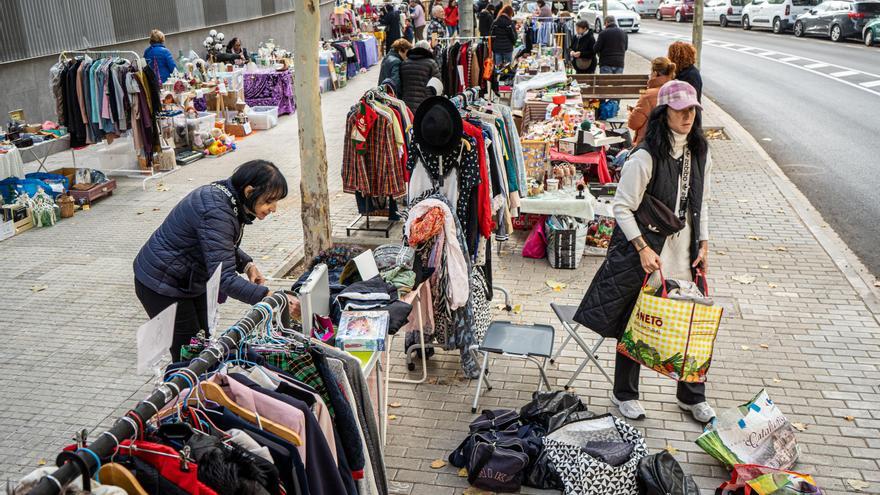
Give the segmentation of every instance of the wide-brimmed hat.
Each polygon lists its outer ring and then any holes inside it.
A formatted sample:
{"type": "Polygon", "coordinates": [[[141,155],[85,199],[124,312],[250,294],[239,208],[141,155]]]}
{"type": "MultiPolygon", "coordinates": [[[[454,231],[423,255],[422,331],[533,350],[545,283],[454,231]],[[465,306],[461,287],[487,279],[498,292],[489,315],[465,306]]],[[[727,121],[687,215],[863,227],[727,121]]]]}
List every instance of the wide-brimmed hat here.
{"type": "Polygon", "coordinates": [[[443,153],[448,151],[460,142],[463,130],[462,118],[456,106],[448,98],[441,96],[433,96],[424,100],[417,108],[414,119],[414,139],[423,151],[435,153],[443,153]]]}
{"type": "Polygon", "coordinates": [[[677,80],[673,80],[664,84],[660,89],[658,95],[658,105],[666,105],[676,110],[681,110],[692,107],[696,107],[702,110],[702,107],[698,100],[695,88],[687,82],[677,80]]]}

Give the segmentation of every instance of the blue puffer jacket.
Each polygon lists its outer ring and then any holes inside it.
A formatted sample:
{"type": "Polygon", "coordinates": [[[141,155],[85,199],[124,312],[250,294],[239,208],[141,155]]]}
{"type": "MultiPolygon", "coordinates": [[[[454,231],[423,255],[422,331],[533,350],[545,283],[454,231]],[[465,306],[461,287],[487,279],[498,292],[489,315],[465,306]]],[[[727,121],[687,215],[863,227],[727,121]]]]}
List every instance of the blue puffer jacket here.
{"type": "Polygon", "coordinates": [[[249,304],[255,304],[267,295],[269,288],[251,283],[238,275],[252,259],[238,247],[243,233],[243,224],[249,223],[237,193],[233,188],[230,180],[218,182],[236,197],[237,213],[233,209],[232,201],[223,190],[212,184],[199,187],[182,199],[141,249],[133,264],[136,279],[150,289],[167,297],[190,298],[205,294],[207,281],[219,263],[223,263],[220,290],[223,294],[249,304]]]}
{"type": "Polygon", "coordinates": [[[151,43],[150,47],[145,50],[144,57],[147,63],[160,78],[160,82],[164,83],[176,67],[176,63],[172,54],[162,43],[151,43]]]}

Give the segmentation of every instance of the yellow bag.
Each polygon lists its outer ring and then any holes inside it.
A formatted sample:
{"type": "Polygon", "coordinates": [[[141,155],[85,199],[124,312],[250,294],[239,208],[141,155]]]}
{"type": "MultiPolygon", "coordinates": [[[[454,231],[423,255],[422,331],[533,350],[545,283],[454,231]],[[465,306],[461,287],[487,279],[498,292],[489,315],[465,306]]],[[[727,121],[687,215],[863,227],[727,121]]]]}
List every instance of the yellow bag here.
{"type": "Polygon", "coordinates": [[[647,276],[624,333],[617,346],[618,352],[662,374],[679,381],[705,383],[723,310],[721,307],[704,305],[689,301],[671,299],[667,297],[666,282],[661,273],[663,290],[662,297],[652,295],[657,291],[647,286],[647,276]]]}

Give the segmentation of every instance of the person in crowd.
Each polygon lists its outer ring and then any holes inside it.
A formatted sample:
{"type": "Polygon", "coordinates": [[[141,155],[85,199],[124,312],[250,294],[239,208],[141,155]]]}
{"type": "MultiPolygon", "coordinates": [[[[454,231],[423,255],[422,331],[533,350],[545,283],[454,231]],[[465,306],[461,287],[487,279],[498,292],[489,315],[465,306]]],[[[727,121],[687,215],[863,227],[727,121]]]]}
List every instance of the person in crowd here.
{"type": "Polygon", "coordinates": [[[380,19],[380,25],[384,26],[385,38],[385,51],[387,52],[391,50],[393,43],[402,37],[402,27],[399,13],[392,3],[386,3],[383,8],[383,12],[380,19]]]}
{"type": "Polygon", "coordinates": [[[415,32],[415,42],[420,41],[425,39],[426,17],[424,8],[419,0],[410,0],[410,16],[415,32]]]}
{"type": "MultiPolygon", "coordinates": [[[[605,260],[597,272],[574,317],[576,321],[608,338],[621,339],[646,276],[651,287],[659,287],[662,278],[693,281],[698,271],[705,275],[708,265],[708,190],[711,179],[711,159],[701,125],[701,107],[694,88],[685,82],[672,80],[659,89],[657,107],[650,113],[645,140],[629,157],[624,166],[612,207],[617,222],[605,260]],[[658,233],[642,220],[641,212],[647,208],[658,214],[657,201],[684,224],[683,228],[667,236],[658,233]]],[[[638,400],[639,372],[640,364],[618,353],[616,357],[612,401],[627,419],[643,419],[646,414],[638,400]]],[[[716,416],[705,396],[705,384],[678,382],[677,391],[678,406],[704,424],[716,416]]]]}
{"type": "Polygon", "coordinates": [[[624,71],[625,59],[625,55],[628,48],[628,38],[626,33],[618,27],[614,16],[609,15],[605,18],[603,31],[599,33],[593,50],[598,54],[600,74],[622,74],[624,71]]]}
{"type": "Polygon", "coordinates": [[[233,37],[226,46],[226,53],[232,55],[234,59],[230,62],[236,65],[243,65],[247,63],[249,59],[249,56],[246,48],[243,48],[240,38],[236,37],[233,37]]]}
{"type": "Polygon", "coordinates": [[[442,84],[437,88],[436,83],[440,81],[440,69],[435,59],[429,43],[425,41],[419,41],[407,54],[406,58],[399,67],[400,83],[399,96],[414,113],[424,99],[442,92],[442,84]]]}
{"type": "Polygon", "coordinates": [[[576,73],[581,74],[591,74],[595,73],[597,63],[594,48],[596,42],[589,21],[583,20],[579,20],[576,24],[576,37],[572,43],[572,50],[570,54],[576,73]]]}
{"type": "Polygon", "coordinates": [[[256,219],[263,220],[276,210],[277,203],[288,195],[287,180],[273,163],[262,160],[253,160],[240,165],[228,179],[201,186],[188,194],[178,203],[144,245],[134,260],[135,293],[151,319],[172,304],[177,304],[171,352],[174,361],[179,361],[180,349],[201,329],[207,330],[207,282],[218,266],[222,266],[219,287],[221,300],[228,296],[253,306],[270,293],[264,285],[266,279],[250,257],[239,247],[244,227],[256,219]],[[238,275],[245,274],[247,279],[238,275]]]}
{"type": "Polygon", "coordinates": [[[492,37],[492,47],[494,54],[494,61],[496,68],[513,62],[513,53],[517,37],[516,28],[513,22],[512,18],[514,14],[513,9],[510,5],[505,5],[500,11],[491,28],[490,33],[492,37]]]}
{"type": "Polygon", "coordinates": [[[643,141],[647,130],[647,124],[652,111],[657,106],[658,94],[662,86],[675,78],[676,70],[676,64],[672,62],[666,57],[657,57],[652,60],[650,77],[646,90],[640,97],[635,107],[630,108],[627,127],[635,133],[633,139],[633,145],[636,146],[643,141]]]}
{"type": "Polygon", "coordinates": [[[486,37],[490,36],[491,27],[495,17],[495,7],[491,4],[486,4],[478,15],[478,32],[481,37],[486,37]]]}
{"type": "Polygon", "coordinates": [[[686,82],[693,86],[697,92],[697,99],[701,102],[702,90],[702,81],[700,72],[696,65],[696,48],[691,43],[680,41],[676,41],[671,44],[668,49],[668,58],[676,65],[677,69],[676,79],[686,82]]]}
{"type": "Polygon", "coordinates": [[[414,42],[415,34],[411,19],[405,16],[404,21],[404,25],[403,38],[412,43],[414,42]]]}
{"type": "Polygon", "coordinates": [[[393,85],[395,92],[399,92],[401,87],[400,74],[400,67],[403,61],[406,60],[407,54],[412,48],[412,44],[408,41],[404,39],[399,39],[392,45],[392,49],[387,53],[382,62],[379,77],[379,84],[391,83],[393,85]]]}
{"type": "Polygon", "coordinates": [[[490,4],[489,0],[478,0],[474,5],[474,15],[478,15],[490,4]]]}
{"type": "Polygon", "coordinates": [[[150,34],[150,45],[144,52],[144,58],[147,64],[156,74],[163,84],[169,76],[176,68],[176,63],[172,54],[165,46],[165,36],[163,32],[157,29],[153,29],[150,34]]]}
{"type": "Polygon", "coordinates": [[[537,10],[536,15],[541,18],[551,18],[553,15],[552,11],[552,7],[544,0],[538,0],[537,5],[538,9],[537,10]]]}
{"type": "MultiPolygon", "coordinates": [[[[451,37],[458,33],[459,13],[458,5],[456,0],[449,0],[449,2],[445,9],[445,24],[446,22],[448,36],[451,37]]],[[[471,1],[473,0],[466,0],[471,1]]]]}
{"type": "Polygon", "coordinates": [[[445,9],[440,5],[434,5],[431,11],[431,20],[427,26],[426,35],[426,40],[432,42],[435,34],[437,38],[446,37],[447,31],[445,23],[445,9]]]}

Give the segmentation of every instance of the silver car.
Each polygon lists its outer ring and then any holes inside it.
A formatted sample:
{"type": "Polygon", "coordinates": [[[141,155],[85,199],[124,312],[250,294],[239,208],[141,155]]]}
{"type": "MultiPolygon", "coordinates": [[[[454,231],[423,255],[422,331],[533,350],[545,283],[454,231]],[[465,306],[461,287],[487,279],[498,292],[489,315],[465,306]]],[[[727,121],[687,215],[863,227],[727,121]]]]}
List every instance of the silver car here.
{"type": "MultiPolygon", "coordinates": [[[[626,31],[634,33],[639,31],[641,18],[638,13],[631,10],[624,4],[616,0],[608,0],[607,5],[607,12],[609,16],[613,16],[617,21],[618,27],[626,31]]],[[[582,2],[579,7],[578,16],[578,20],[587,20],[597,33],[601,31],[604,25],[604,20],[601,1],[591,1],[587,2],[582,2]]]]}

